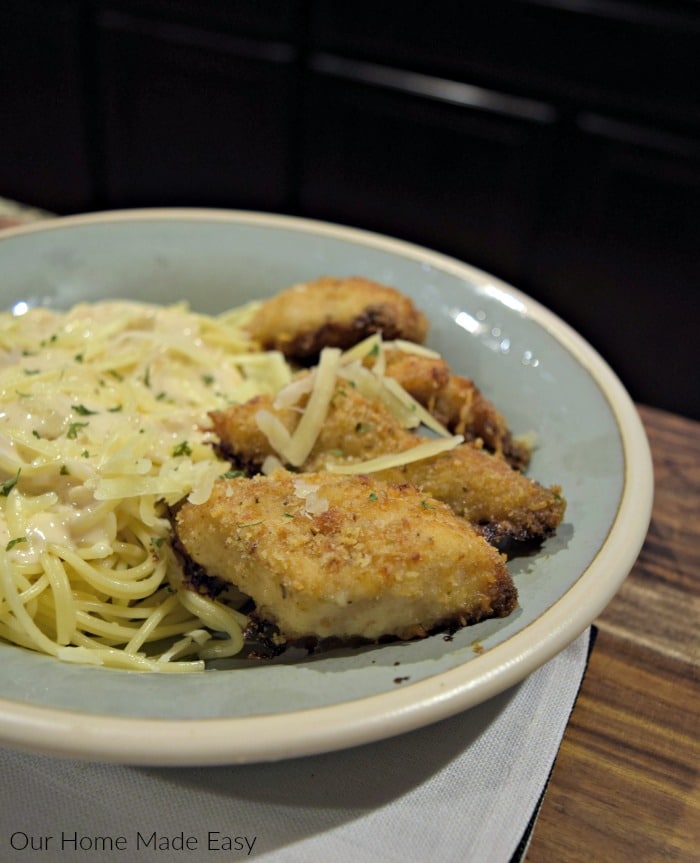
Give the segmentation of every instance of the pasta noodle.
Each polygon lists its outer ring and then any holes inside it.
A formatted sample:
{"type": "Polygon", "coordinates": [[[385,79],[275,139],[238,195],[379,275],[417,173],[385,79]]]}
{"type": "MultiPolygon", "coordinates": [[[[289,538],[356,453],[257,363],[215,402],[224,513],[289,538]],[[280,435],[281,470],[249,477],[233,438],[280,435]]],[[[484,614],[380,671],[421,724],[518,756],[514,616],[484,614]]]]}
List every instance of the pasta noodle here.
{"type": "Polygon", "coordinates": [[[184,303],[163,307],[134,302],[104,302],[78,305],[66,313],[35,307],[22,314],[0,313],[0,638],[66,661],[137,670],[202,670],[205,660],[233,655],[242,648],[245,616],[220,603],[177,587],[182,574],[170,544],[169,507],[186,498],[196,503],[207,499],[213,483],[226,467],[216,459],[206,413],[263,393],[274,394],[291,382],[291,372],[281,353],[257,351],[243,329],[254,304],[215,317],[193,313],[184,303]]]}

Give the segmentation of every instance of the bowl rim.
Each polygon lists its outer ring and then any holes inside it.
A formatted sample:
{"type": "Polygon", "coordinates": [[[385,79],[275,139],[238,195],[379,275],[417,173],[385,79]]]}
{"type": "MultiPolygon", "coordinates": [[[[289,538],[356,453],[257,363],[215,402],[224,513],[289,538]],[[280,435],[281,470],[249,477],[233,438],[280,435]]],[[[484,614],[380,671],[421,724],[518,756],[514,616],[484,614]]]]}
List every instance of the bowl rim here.
{"type": "Polygon", "coordinates": [[[471,281],[488,283],[523,304],[528,314],[589,373],[605,398],[620,436],[623,455],[623,483],[616,515],[601,546],[575,583],[541,616],[473,661],[388,692],[336,704],[280,714],[196,719],[160,719],[105,716],[72,710],[37,706],[0,697],[0,741],[16,748],[64,757],[147,765],[203,765],[262,762],[332,751],[388,738],[438,721],[465,710],[514,686],[565,648],[592,623],[616,593],[639,555],[651,519],[654,485],[650,446],[637,409],[622,383],[601,355],[562,319],[522,291],[476,267],[420,245],[367,230],[304,217],[252,211],[211,208],[171,207],[117,210],[40,220],[0,230],[0,243],[16,237],[78,226],[151,220],[231,222],[301,231],[372,246],[407,257],[420,259],[454,275],[466,275],[471,281]],[[604,582],[600,573],[610,574],[604,582]]]}

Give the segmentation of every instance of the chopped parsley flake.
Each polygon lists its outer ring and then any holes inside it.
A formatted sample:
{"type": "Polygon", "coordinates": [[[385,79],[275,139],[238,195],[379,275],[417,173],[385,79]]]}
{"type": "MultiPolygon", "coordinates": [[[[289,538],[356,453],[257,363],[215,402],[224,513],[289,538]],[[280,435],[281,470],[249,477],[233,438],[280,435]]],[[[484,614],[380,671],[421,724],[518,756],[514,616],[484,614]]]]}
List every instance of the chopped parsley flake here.
{"type": "Polygon", "coordinates": [[[187,441],[183,441],[173,448],[172,457],[187,456],[191,455],[192,451],[190,446],[187,441]]]}
{"type": "Polygon", "coordinates": [[[7,551],[11,550],[15,545],[28,542],[27,537],[21,536],[23,537],[17,537],[10,540],[7,544],[5,548],[6,552],[7,551]]]}
{"type": "Polygon", "coordinates": [[[74,422],[69,425],[67,432],[67,439],[76,439],[78,435],[78,430],[85,427],[90,424],[87,422],[74,422]]]}
{"type": "Polygon", "coordinates": [[[0,494],[6,498],[17,483],[21,472],[21,467],[15,475],[4,482],[0,488],[0,494]]]}

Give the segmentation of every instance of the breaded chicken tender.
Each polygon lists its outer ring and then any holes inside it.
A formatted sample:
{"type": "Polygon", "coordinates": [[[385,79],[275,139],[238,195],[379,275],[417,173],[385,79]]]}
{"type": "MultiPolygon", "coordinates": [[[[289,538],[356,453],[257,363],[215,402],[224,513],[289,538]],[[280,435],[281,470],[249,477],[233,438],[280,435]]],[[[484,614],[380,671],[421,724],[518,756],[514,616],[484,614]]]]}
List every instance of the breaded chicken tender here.
{"type": "Polygon", "coordinates": [[[427,320],[408,298],[395,289],[361,277],[334,278],[323,277],[313,281],[295,285],[264,302],[248,324],[248,331],[263,349],[279,350],[289,359],[306,366],[315,362],[323,347],[349,348],[373,333],[380,332],[388,339],[402,338],[414,342],[424,342],[428,327],[427,320]]]}
{"type": "Polygon", "coordinates": [[[454,513],[469,521],[491,542],[540,542],[554,535],[563,518],[566,503],[558,486],[548,488],[509,467],[504,461],[469,444],[465,444],[438,456],[376,473],[375,477],[392,482],[410,482],[450,506],[454,513]]]}
{"type": "Polygon", "coordinates": [[[504,458],[513,467],[522,471],[530,461],[530,452],[527,446],[514,438],[504,418],[491,401],[485,397],[473,381],[465,377],[453,375],[444,359],[396,350],[386,350],[385,355],[385,374],[399,382],[401,386],[451,432],[464,435],[467,440],[481,440],[487,450],[504,458]]]}
{"type": "MultiPolygon", "coordinates": [[[[512,468],[503,460],[470,443],[464,443],[446,453],[373,473],[374,478],[396,483],[410,483],[429,495],[447,503],[456,514],[466,519],[490,540],[540,541],[554,534],[564,515],[566,504],[558,487],[547,488],[512,468]]],[[[380,401],[364,397],[345,381],[338,380],[327,415],[309,457],[301,467],[302,471],[313,471],[376,458],[389,453],[400,453],[415,447],[425,439],[403,428],[380,401]]],[[[300,416],[294,408],[275,410],[271,397],[260,396],[244,404],[210,414],[214,430],[219,439],[221,454],[249,474],[260,470],[266,458],[274,453],[270,443],[258,426],[256,417],[261,409],[275,414],[288,429],[293,429],[300,416]]]]}
{"type": "Polygon", "coordinates": [[[177,537],[188,556],[210,576],[233,584],[255,602],[254,619],[275,625],[283,642],[331,639],[375,641],[385,637],[412,639],[446,627],[458,627],[487,618],[507,616],[517,604],[517,594],[502,555],[445,505],[408,484],[393,485],[363,476],[336,476],[323,471],[299,475],[280,470],[271,475],[217,481],[206,504],[183,504],[176,517],[177,537]]]}

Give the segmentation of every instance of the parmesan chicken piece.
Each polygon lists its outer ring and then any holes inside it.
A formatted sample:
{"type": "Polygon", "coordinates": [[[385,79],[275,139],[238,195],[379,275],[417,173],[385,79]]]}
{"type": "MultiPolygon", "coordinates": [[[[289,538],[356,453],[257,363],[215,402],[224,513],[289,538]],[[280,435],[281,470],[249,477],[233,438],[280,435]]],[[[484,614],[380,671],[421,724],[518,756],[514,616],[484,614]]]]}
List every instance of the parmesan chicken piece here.
{"type": "Polygon", "coordinates": [[[264,302],[248,324],[248,332],[266,350],[278,349],[289,359],[306,366],[316,361],[323,347],[348,348],[373,333],[381,332],[386,339],[400,338],[415,342],[423,342],[427,333],[427,320],[408,298],[395,289],[361,277],[332,278],[323,277],[313,281],[295,285],[264,302]]]}
{"type": "Polygon", "coordinates": [[[529,447],[514,438],[504,418],[491,401],[487,399],[471,379],[451,374],[448,364],[442,358],[389,349],[385,353],[385,374],[399,382],[401,386],[451,432],[464,435],[466,440],[481,440],[487,450],[504,458],[512,467],[522,471],[528,464],[530,459],[529,447]]]}
{"type": "Polygon", "coordinates": [[[217,481],[206,504],[183,504],[176,517],[177,536],[184,552],[212,578],[232,583],[255,602],[254,621],[277,628],[282,643],[329,639],[374,641],[387,637],[402,639],[421,638],[438,629],[463,626],[486,618],[507,616],[517,604],[517,593],[501,554],[447,507],[408,484],[392,485],[362,476],[341,477],[324,472],[297,475],[280,469],[271,475],[217,481]]]}
{"type": "Polygon", "coordinates": [[[464,444],[438,456],[379,472],[375,475],[387,481],[397,482],[401,480],[414,484],[450,506],[454,513],[469,521],[487,540],[496,544],[506,541],[529,543],[538,543],[554,535],[563,518],[566,503],[558,486],[548,488],[512,469],[504,461],[469,444],[464,444]]]}
{"type": "MultiPolygon", "coordinates": [[[[511,540],[519,542],[541,541],[555,533],[564,515],[566,504],[558,487],[547,488],[512,468],[502,459],[471,443],[464,443],[445,453],[398,466],[391,466],[373,473],[374,478],[396,483],[409,483],[428,495],[447,503],[455,513],[468,521],[492,542],[511,540]]],[[[392,453],[403,453],[426,440],[402,427],[380,401],[364,397],[344,381],[338,380],[328,411],[309,456],[301,467],[301,471],[313,471],[365,461],[392,453]]],[[[299,412],[295,408],[275,409],[269,396],[259,396],[246,403],[210,414],[222,456],[247,473],[259,471],[268,456],[276,454],[255,418],[261,410],[273,413],[290,431],[299,422],[299,412]]]]}

